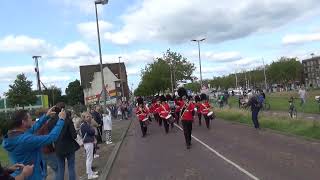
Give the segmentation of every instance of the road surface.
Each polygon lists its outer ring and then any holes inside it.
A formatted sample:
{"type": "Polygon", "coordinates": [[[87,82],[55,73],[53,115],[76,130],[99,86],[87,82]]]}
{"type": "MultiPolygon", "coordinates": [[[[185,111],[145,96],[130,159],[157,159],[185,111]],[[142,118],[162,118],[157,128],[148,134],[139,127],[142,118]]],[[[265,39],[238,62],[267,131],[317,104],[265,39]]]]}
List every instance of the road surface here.
{"type": "Polygon", "coordinates": [[[212,128],[208,131],[203,125],[199,127],[196,121],[193,125],[193,132],[192,147],[189,151],[185,147],[183,132],[177,127],[166,135],[163,128],[154,123],[148,128],[149,134],[146,138],[142,138],[139,124],[136,120],[130,128],[121,148],[108,179],[113,180],[203,180],[210,180],[214,179],[221,180],[264,179],[277,180],[316,180],[320,179],[320,144],[317,142],[313,142],[294,137],[291,137],[262,130],[258,131],[250,127],[219,120],[214,120],[212,128]]]}

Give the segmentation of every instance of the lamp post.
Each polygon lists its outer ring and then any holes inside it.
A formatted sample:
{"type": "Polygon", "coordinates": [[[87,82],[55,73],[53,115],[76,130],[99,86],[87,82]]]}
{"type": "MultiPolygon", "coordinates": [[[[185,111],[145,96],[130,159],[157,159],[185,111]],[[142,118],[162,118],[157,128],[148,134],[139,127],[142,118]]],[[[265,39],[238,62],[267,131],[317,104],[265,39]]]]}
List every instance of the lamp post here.
{"type": "MultiPolygon", "coordinates": [[[[104,107],[104,111],[106,111],[107,104],[106,103],[106,91],[104,83],[104,79],[103,68],[102,61],[101,44],[100,39],[99,24],[98,19],[97,4],[99,4],[103,5],[108,3],[108,0],[96,0],[95,3],[95,9],[96,19],[97,31],[98,41],[99,51],[100,65],[101,77],[102,93],[102,98],[104,107]]],[[[100,102],[99,103],[100,105],[100,102]]]]}
{"type": "Polygon", "coordinates": [[[204,39],[194,39],[190,41],[197,42],[198,44],[198,55],[199,59],[200,73],[200,87],[201,85],[200,90],[201,90],[203,85],[202,82],[202,74],[201,61],[200,46],[200,42],[204,41],[206,38],[202,38],[204,39]]]}
{"type": "Polygon", "coordinates": [[[267,83],[266,70],[265,66],[264,59],[262,58],[264,69],[264,73],[265,87],[266,91],[268,91],[267,83]]]}
{"type": "Polygon", "coordinates": [[[36,65],[35,69],[37,76],[37,85],[39,93],[40,95],[41,93],[41,86],[40,75],[39,68],[38,59],[42,57],[40,56],[35,56],[31,57],[35,60],[35,67],[36,65]]]}

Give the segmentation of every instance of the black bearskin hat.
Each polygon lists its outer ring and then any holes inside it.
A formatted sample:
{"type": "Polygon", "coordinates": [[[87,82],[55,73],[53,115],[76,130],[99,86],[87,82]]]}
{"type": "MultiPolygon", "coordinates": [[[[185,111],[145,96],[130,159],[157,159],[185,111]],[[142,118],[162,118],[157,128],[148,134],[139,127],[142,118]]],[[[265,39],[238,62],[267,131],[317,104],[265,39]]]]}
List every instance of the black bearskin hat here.
{"type": "Polygon", "coordinates": [[[144,102],[142,97],[138,97],[137,100],[138,105],[144,104],[142,103],[144,102]]]}
{"type": "Polygon", "coordinates": [[[182,87],[180,87],[177,91],[179,96],[181,97],[186,96],[187,97],[188,96],[187,93],[186,89],[182,87]]]}
{"type": "Polygon", "coordinates": [[[199,96],[201,97],[201,101],[207,100],[207,95],[203,93],[199,96]]]}
{"type": "Polygon", "coordinates": [[[160,96],[160,101],[163,102],[167,101],[166,100],[166,97],[163,95],[160,96]]]}
{"type": "Polygon", "coordinates": [[[199,95],[197,95],[194,97],[195,101],[196,102],[200,102],[201,100],[199,95]]]}
{"type": "Polygon", "coordinates": [[[166,100],[169,101],[173,100],[172,99],[172,96],[169,94],[166,95],[166,100]]]}

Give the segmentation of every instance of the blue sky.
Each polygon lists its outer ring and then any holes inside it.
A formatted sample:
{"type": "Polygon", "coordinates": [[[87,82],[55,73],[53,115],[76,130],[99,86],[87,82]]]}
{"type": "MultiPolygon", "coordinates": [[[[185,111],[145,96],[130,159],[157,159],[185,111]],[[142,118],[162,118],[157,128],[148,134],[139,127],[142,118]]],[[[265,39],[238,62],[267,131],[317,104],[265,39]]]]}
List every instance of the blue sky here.
{"type": "MultiPolygon", "coordinates": [[[[197,47],[190,39],[206,37],[206,41],[201,44],[203,73],[203,78],[210,78],[223,75],[237,71],[248,70],[262,65],[262,58],[268,63],[283,56],[298,57],[302,59],[309,58],[311,53],[320,54],[320,27],[319,16],[320,5],[317,0],[307,0],[303,1],[291,0],[263,0],[259,1],[247,0],[238,1],[234,0],[227,0],[223,2],[216,0],[117,0],[110,0],[109,4],[104,6],[98,5],[101,32],[103,55],[104,62],[118,62],[117,56],[121,56],[127,67],[128,77],[130,86],[137,87],[140,80],[140,69],[164,52],[169,48],[182,54],[198,66],[197,47]]],[[[18,0],[1,0],[0,5],[0,20],[1,24],[0,33],[0,96],[8,90],[8,85],[12,83],[18,73],[24,72],[30,80],[35,80],[34,63],[31,57],[35,55],[42,55],[40,62],[41,79],[47,86],[56,85],[64,90],[69,82],[79,78],[79,65],[92,64],[98,64],[97,42],[95,22],[94,1],[90,0],[45,0],[41,1],[35,0],[24,1],[18,0]]],[[[197,68],[195,75],[200,76],[197,68]]]]}

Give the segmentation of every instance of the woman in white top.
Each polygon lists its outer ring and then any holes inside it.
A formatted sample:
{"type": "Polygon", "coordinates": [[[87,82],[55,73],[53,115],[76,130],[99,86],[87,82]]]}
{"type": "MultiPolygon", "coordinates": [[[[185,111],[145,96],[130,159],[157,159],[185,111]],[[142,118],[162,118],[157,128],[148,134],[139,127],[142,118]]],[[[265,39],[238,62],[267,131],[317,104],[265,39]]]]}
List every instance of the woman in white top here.
{"type": "Polygon", "coordinates": [[[112,144],[112,136],[111,138],[112,133],[111,135],[112,125],[111,112],[109,108],[107,108],[107,113],[105,114],[103,114],[103,128],[105,132],[106,136],[106,144],[112,144]]]}

